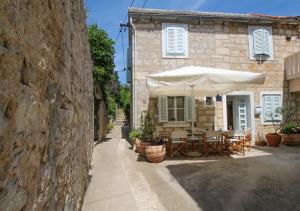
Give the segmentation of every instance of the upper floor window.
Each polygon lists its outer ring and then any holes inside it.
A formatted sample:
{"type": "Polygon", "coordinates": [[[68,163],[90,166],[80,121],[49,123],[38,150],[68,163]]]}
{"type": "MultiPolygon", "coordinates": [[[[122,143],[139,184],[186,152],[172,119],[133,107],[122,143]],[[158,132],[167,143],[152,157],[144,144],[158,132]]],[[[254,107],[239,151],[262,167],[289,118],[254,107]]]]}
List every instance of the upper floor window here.
{"type": "Polygon", "coordinates": [[[162,26],[162,53],[163,57],[170,58],[187,58],[188,56],[188,26],[187,24],[167,23],[163,23],[162,26]]]}
{"type": "Polygon", "coordinates": [[[273,50],[272,31],[272,27],[254,26],[249,26],[248,30],[249,34],[249,45],[250,59],[255,60],[269,60],[273,59],[273,50]]]}

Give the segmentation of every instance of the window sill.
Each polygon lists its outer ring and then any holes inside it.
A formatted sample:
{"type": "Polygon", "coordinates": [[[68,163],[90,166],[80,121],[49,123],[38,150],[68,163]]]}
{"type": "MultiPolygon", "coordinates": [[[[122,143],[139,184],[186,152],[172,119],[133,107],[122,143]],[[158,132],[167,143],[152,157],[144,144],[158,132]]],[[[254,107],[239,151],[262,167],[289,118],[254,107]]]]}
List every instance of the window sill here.
{"type": "Polygon", "coordinates": [[[162,56],[163,59],[187,59],[190,57],[186,56],[162,56]]]}
{"type": "Polygon", "coordinates": [[[189,122],[166,122],[168,123],[163,123],[163,127],[191,127],[191,123],[189,122]]]}

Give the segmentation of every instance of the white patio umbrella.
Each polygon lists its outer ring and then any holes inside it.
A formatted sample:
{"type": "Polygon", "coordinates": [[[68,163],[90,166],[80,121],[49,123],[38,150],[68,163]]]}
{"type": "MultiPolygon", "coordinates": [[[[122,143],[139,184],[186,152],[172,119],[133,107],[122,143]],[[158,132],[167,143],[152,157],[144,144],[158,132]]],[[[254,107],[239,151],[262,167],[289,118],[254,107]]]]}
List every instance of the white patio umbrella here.
{"type": "Polygon", "coordinates": [[[150,75],[146,77],[146,84],[151,96],[160,96],[164,95],[173,96],[189,96],[191,92],[191,86],[193,86],[193,94],[196,96],[213,96],[225,94],[234,91],[241,90],[245,88],[251,84],[263,84],[265,80],[265,74],[242,71],[227,70],[223,69],[205,67],[193,66],[189,66],[178,69],[162,72],[150,75]]]}
{"type": "MultiPolygon", "coordinates": [[[[214,96],[221,95],[235,91],[241,90],[247,87],[252,84],[263,84],[265,80],[265,74],[242,71],[228,70],[223,69],[206,67],[194,66],[190,66],[182,68],[158,73],[150,75],[146,77],[146,85],[149,91],[151,96],[160,96],[164,95],[173,96],[214,96]]],[[[192,133],[194,133],[194,121],[192,121],[192,133]]],[[[194,119],[194,108],[192,111],[192,119],[194,119]]]]}

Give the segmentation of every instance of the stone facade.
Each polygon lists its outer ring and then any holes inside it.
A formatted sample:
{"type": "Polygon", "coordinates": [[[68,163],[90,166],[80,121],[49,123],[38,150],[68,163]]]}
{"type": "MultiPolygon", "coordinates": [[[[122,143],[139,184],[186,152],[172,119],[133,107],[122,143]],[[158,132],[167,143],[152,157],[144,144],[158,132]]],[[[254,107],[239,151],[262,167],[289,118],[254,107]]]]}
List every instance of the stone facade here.
{"type": "Polygon", "coordinates": [[[0,6],[0,127],[0,210],[14,211],[21,210],[80,210],[83,202],[84,193],[89,180],[88,172],[91,159],[93,136],[93,88],[91,65],[85,20],[85,14],[83,2],[79,0],[53,0],[49,1],[29,0],[20,1],[2,0],[0,6]]]}
{"type": "MultiPolygon", "coordinates": [[[[284,58],[289,55],[300,50],[299,31],[299,24],[284,24],[279,22],[261,23],[248,20],[242,22],[238,21],[214,19],[204,20],[186,21],[178,15],[176,20],[181,23],[188,23],[188,30],[189,54],[188,58],[162,58],[162,23],[166,23],[173,22],[170,17],[164,20],[162,17],[155,19],[155,16],[147,19],[147,11],[144,12],[140,19],[135,16],[132,19],[135,30],[131,30],[130,39],[132,46],[133,65],[132,80],[133,100],[132,104],[133,112],[133,128],[138,126],[138,119],[142,111],[149,109],[149,100],[151,101],[146,85],[145,79],[147,75],[163,71],[171,70],[185,66],[201,66],[245,71],[249,71],[266,74],[266,79],[265,83],[261,85],[249,86],[245,91],[249,91],[253,93],[254,97],[254,106],[260,106],[260,93],[263,91],[279,91],[288,92],[288,88],[287,83],[284,78],[284,58]],[[265,61],[261,63],[255,60],[251,60],[249,54],[249,49],[248,26],[257,26],[255,25],[272,26],[274,59],[265,61]],[[291,40],[286,39],[286,35],[291,36],[291,40]]],[[[203,101],[198,101],[196,112],[196,123],[198,127],[211,127],[213,123],[216,128],[223,128],[223,106],[222,102],[216,102],[216,108],[212,109],[202,108],[203,101]]],[[[255,128],[264,133],[268,132],[273,128],[269,125],[261,125],[260,117],[255,116],[255,128]]],[[[284,103],[288,98],[288,93],[284,97],[284,103]]],[[[152,111],[157,114],[157,109],[152,111]]]]}

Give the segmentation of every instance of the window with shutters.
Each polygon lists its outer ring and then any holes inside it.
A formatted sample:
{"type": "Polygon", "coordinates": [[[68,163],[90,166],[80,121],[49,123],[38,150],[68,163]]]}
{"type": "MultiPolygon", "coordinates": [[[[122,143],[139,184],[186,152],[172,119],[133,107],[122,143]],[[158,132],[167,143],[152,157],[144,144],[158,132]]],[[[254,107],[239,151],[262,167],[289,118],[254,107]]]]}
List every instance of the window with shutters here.
{"type": "Polygon", "coordinates": [[[163,57],[170,58],[187,58],[188,56],[188,25],[186,24],[162,23],[162,53],[163,57]]]}
{"type": "Polygon", "coordinates": [[[274,121],[280,122],[282,118],[281,114],[279,113],[278,112],[278,108],[282,107],[282,93],[278,92],[272,92],[268,93],[263,93],[261,96],[262,106],[263,110],[261,118],[262,118],[262,124],[266,124],[271,123],[274,121]]]}
{"type": "Polygon", "coordinates": [[[253,26],[249,26],[248,28],[249,38],[249,49],[250,59],[255,60],[272,60],[273,58],[273,50],[272,31],[272,27],[253,26]]]}
{"type": "Polygon", "coordinates": [[[159,122],[190,122],[192,118],[192,110],[194,107],[194,101],[192,97],[186,96],[187,97],[181,96],[175,96],[177,97],[171,96],[160,96],[158,99],[158,106],[159,122]]]}

